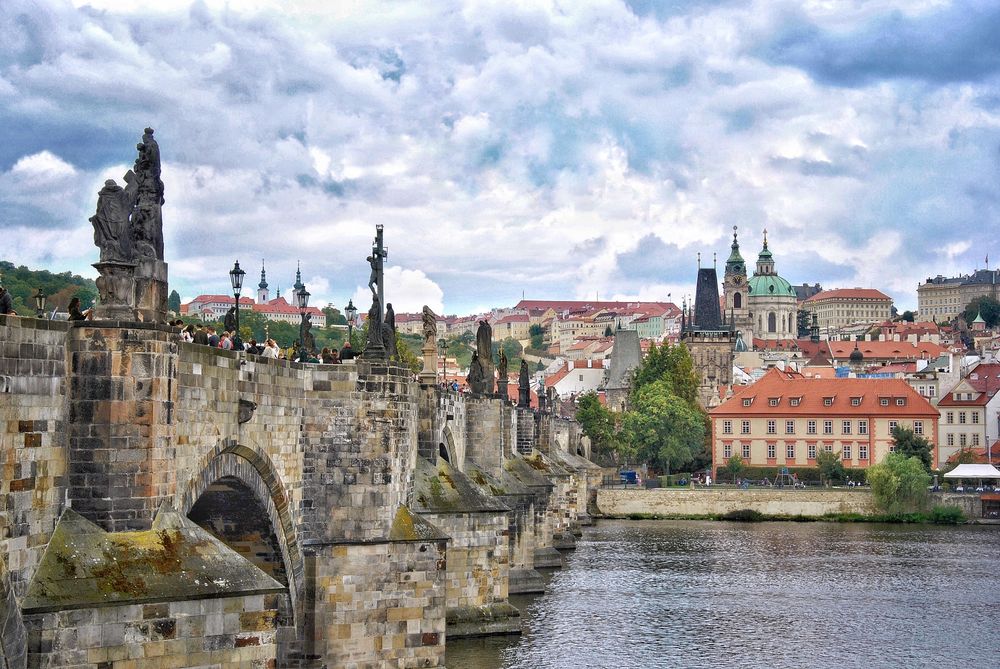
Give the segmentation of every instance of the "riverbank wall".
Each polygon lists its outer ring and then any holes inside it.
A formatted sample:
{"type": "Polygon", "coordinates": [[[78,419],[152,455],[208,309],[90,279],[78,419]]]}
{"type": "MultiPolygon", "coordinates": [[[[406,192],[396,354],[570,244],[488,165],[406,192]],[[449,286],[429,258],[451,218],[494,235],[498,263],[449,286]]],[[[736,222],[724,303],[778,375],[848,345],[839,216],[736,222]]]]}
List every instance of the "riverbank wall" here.
{"type": "Polygon", "coordinates": [[[664,516],[701,516],[718,515],[740,510],[748,509],[767,515],[785,515],[822,516],[828,514],[877,514],[871,493],[867,490],[785,490],[757,489],[745,490],[733,488],[619,489],[608,488],[597,490],[597,508],[601,515],[615,517],[637,515],[664,516]]]}

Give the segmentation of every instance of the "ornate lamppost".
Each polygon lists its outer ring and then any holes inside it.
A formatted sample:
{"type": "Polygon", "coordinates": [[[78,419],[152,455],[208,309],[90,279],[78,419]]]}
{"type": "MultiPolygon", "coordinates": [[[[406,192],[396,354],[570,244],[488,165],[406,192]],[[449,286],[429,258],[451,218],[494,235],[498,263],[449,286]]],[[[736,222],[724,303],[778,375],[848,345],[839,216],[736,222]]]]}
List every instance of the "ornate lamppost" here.
{"type": "Polygon", "coordinates": [[[36,314],[38,319],[44,318],[45,303],[47,297],[44,292],[41,288],[39,288],[35,297],[36,314]]]}
{"type": "Polygon", "coordinates": [[[239,333],[240,329],[239,318],[240,311],[239,306],[239,302],[242,285],[245,274],[245,271],[241,269],[237,260],[234,265],[233,269],[229,272],[230,277],[235,299],[235,322],[236,326],[233,341],[233,349],[237,351],[243,351],[243,344],[239,333]]]}
{"type": "Polygon", "coordinates": [[[349,299],[349,303],[345,308],[345,315],[347,320],[348,332],[348,337],[347,341],[353,347],[352,337],[353,325],[357,316],[358,312],[357,308],[353,304],[352,299],[349,299]]]}
{"type": "Polygon", "coordinates": [[[447,390],[448,385],[447,376],[447,349],[448,347],[447,342],[443,337],[438,339],[438,346],[441,351],[442,359],[442,371],[443,381],[447,390]]]}
{"type": "Polygon", "coordinates": [[[306,289],[304,283],[297,293],[295,293],[296,302],[301,314],[299,345],[299,360],[303,361],[302,351],[306,349],[305,334],[305,323],[306,311],[310,294],[306,289]]]}

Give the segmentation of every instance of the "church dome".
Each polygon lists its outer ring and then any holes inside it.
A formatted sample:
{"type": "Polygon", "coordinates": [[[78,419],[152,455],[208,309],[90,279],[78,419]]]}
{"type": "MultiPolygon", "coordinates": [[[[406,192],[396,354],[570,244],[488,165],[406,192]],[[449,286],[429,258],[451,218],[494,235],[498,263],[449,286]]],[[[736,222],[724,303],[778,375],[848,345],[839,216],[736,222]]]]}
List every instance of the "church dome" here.
{"type": "Polygon", "coordinates": [[[759,274],[751,277],[748,281],[749,290],[748,291],[749,295],[755,297],[778,296],[795,296],[795,292],[788,281],[776,274],[759,274]]]}
{"type": "Polygon", "coordinates": [[[849,359],[852,364],[858,364],[862,362],[864,358],[863,354],[860,350],[856,341],[854,350],[850,353],[849,359]]]}

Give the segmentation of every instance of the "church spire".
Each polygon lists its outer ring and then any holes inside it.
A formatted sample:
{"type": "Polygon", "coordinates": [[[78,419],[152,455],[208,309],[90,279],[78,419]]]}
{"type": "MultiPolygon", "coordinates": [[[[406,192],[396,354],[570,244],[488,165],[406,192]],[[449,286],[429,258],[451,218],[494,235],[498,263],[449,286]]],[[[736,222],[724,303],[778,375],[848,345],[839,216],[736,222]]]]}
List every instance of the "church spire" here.
{"type": "Polygon", "coordinates": [[[266,290],[268,286],[266,279],[266,274],[264,266],[264,261],[262,258],[261,277],[259,285],[258,283],[258,288],[266,290]]]}
{"type": "Polygon", "coordinates": [[[728,275],[745,273],[745,262],[740,252],[737,234],[738,227],[733,225],[733,240],[731,246],[731,253],[726,263],[725,273],[728,275]]]}
{"type": "Polygon", "coordinates": [[[293,286],[296,293],[300,292],[304,286],[303,286],[301,278],[300,261],[297,261],[297,265],[296,278],[295,282],[293,286]]]}

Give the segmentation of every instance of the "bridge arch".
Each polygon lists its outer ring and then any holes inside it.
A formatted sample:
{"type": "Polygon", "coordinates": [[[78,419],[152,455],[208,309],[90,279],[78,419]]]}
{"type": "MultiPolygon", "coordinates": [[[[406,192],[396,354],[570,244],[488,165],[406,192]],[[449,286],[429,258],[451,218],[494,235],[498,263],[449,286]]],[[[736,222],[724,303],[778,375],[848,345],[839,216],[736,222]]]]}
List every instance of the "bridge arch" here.
{"type": "Polygon", "coordinates": [[[445,425],[440,435],[438,450],[438,456],[447,461],[453,467],[457,469],[464,469],[464,453],[460,453],[456,446],[456,443],[450,426],[445,425]]]}
{"type": "Polygon", "coordinates": [[[279,625],[299,627],[304,575],[304,559],[292,518],[290,502],[285,488],[269,457],[256,447],[227,440],[207,454],[198,473],[190,480],[183,494],[180,511],[229,545],[233,538],[225,536],[228,530],[246,529],[246,520],[255,516],[263,523],[258,527],[265,545],[271,546],[273,555],[244,555],[289,589],[290,620],[279,621],[279,625]],[[211,501],[222,502],[230,513],[219,518],[211,501]]]}

